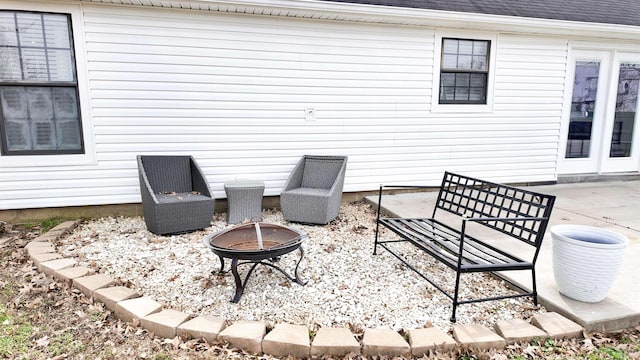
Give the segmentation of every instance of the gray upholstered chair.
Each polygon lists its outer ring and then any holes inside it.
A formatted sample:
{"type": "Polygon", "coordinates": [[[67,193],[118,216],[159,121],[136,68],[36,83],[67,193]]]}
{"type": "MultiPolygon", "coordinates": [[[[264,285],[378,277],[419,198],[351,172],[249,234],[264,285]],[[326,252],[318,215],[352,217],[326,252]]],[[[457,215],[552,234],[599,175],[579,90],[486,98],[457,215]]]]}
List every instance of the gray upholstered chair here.
{"type": "Polygon", "coordinates": [[[347,162],[347,156],[324,156],[304,155],[294,168],[287,181],[280,196],[280,204],[285,220],[304,223],[326,224],[332,220],[338,215],[340,207],[347,162]]]}
{"type": "Polygon", "coordinates": [[[215,200],[204,176],[193,157],[189,156],[166,156],[138,155],[137,160],[144,217],[148,230],[156,234],[168,234],[185,232],[209,227],[213,217],[215,200]]]}

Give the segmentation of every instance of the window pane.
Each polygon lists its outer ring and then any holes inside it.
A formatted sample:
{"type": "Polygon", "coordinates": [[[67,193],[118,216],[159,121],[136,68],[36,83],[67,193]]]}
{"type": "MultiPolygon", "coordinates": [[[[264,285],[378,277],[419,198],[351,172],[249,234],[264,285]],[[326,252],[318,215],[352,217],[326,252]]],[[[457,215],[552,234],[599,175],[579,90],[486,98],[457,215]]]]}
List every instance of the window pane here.
{"type": "Polygon", "coordinates": [[[592,127],[595,104],[598,87],[598,83],[600,63],[596,61],[577,61],[575,69],[574,87],[572,97],[572,101],[569,128],[565,158],[588,158],[590,155],[590,141],[592,134],[592,127]]]}
{"type": "Polygon", "coordinates": [[[6,12],[0,12],[0,46],[17,46],[17,39],[15,25],[14,13],[6,12]]]}
{"type": "Polygon", "coordinates": [[[456,69],[457,67],[458,58],[457,55],[444,55],[443,57],[443,61],[442,68],[449,69],[456,69]]]}
{"type": "Polygon", "coordinates": [[[31,138],[28,132],[28,123],[26,119],[18,120],[8,121],[5,125],[7,146],[10,151],[29,150],[31,149],[30,138],[31,138]]]}
{"type": "Polygon", "coordinates": [[[60,149],[81,149],[81,142],[80,131],[77,119],[74,120],[62,121],[58,121],[58,127],[57,131],[58,137],[57,142],[60,149]]]}
{"type": "Polygon", "coordinates": [[[455,98],[455,87],[445,87],[441,86],[440,99],[440,101],[453,101],[455,98]]]}
{"type": "Polygon", "coordinates": [[[21,80],[22,72],[20,66],[20,58],[19,53],[17,48],[5,47],[7,48],[0,48],[0,80],[21,80]]]}
{"type": "Polygon", "coordinates": [[[2,113],[6,119],[28,119],[28,110],[26,89],[23,87],[2,87],[0,91],[0,95],[2,107],[2,113]]]}
{"type": "Polygon", "coordinates": [[[53,117],[53,107],[51,95],[51,89],[42,87],[33,87],[27,88],[27,98],[29,109],[30,117],[33,119],[49,119],[53,117]]]}
{"type": "Polygon", "coordinates": [[[470,88],[469,96],[469,100],[475,102],[482,102],[485,100],[484,89],[485,88],[479,88],[474,87],[470,88]]]}
{"type": "Polygon", "coordinates": [[[610,157],[630,157],[633,147],[633,137],[636,113],[638,105],[638,97],[640,82],[640,64],[622,63],[619,70],[618,88],[615,115],[610,150],[610,157]]]}
{"type": "Polygon", "coordinates": [[[52,150],[56,149],[53,134],[53,125],[51,120],[33,120],[32,123],[32,139],[34,140],[34,144],[33,148],[36,150],[52,150]]]}
{"type": "Polygon", "coordinates": [[[45,80],[45,81],[49,79],[46,59],[45,50],[43,49],[22,48],[23,69],[24,73],[24,78],[31,80],[45,80]]]}
{"type": "Polygon", "coordinates": [[[468,101],[469,99],[469,88],[467,87],[456,87],[455,92],[455,100],[458,101],[468,101]]]}
{"type": "Polygon", "coordinates": [[[471,74],[470,79],[470,86],[473,87],[482,87],[482,88],[486,87],[486,75],[484,74],[471,74]]]}
{"type": "Polygon", "coordinates": [[[459,48],[458,53],[460,54],[469,55],[473,54],[473,46],[474,42],[470,40],[460,40],[459,43],[459,48]]]}
{"type": "Polygon", "coordinates": [[[44,37],[41,18],[40,14],[24,13],[17,13],[18,29],[21,46],[26,47],[44,47],[44,37]]]}
{"type": "Polygon", "coordinates": [[[488,42],[486,41],[475,41],[474,43],[473,54],[475,55],[479,55],[486,56],[488,52],[487,53],[488,47],[488,42]]]}
{"type": "Polygon", "coordinates": [[[43,17],[45,28],[47,47],[61,48],[66,49],[70,49],[69,28],[67,22],[67,17],[63,15],[48,14],[44,14],[43,17]]]}
{"type": "Polygon", "coordinates": [[[458,64],[457,68],[467,70],[472,68],[472,56],[466,55],[460,55],[458,58],[458,64]]]}
{"type": "Polygon", "coordinates": [[[49,50],[48,54],[50,77],[50,81],[74,81],[74,72],[72,60],[71,51],[67,50],[49,50]]]}
{"type": "Polygon", "coordinates": [[[473,56],[473,59],[471,68],[475,70],[485,70],[487,69],[487,65],[486,58],[485,56],[473,56]]]}
{"type": "Polygon", "coordinates": [[[66,119],[70,118],[77,119],[78,115],[77,102],[76,92],[74,88],[54,88],[52,92],[53,96],[53,100],[54,112],[56,118],[61,119],[66,119]]]}
{"type": "Polygon", "coordinates": [[[444,73],[442,74],[441,75],[441,85],[444,86],[455,86],[455,74],[449,73],[444,73]]]}
{"type": "Polygon", "coordinates": [[[452,39],[443,39],[443,53],[446,54],[458,54],[458,40],[452,39]]]}
{"type": "Polygon", "coordinates": [[[456,86],[459,86],[468,87],[470,82],[470,74],[462,73],[458,73],[457,75],[456,73],[456,78],[455,82],[456,86]]]}

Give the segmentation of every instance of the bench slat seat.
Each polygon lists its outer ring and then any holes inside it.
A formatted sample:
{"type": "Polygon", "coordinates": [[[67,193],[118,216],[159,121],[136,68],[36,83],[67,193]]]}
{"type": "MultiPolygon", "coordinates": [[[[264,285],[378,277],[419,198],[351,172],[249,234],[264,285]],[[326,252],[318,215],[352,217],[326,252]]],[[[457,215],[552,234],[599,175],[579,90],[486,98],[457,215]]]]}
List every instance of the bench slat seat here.
{"type": "Polygon", "coordinates": [[[458,305],[483,301],[530,296],[537,305],[537,293],[535,275],[535,265],[556,197],[497,183],[482,180],[445,171],[432,216],[428,218],[409,218],[385,217],[381,216],[383,188],[412,189],[426,188],[423,186],[387,186],[381,185],[379,190],[374,252],[375,256],[378,246],[386,250],[447,296],[453,301],[452,322],[456,321],[456,309],[458,305]],[[520,291],[520,293],[474,299],[459,299],[460,276],[464,273],[476,273],[481,272],[492,273],[511,270],[530,270],[532,278],[532,289],[525,289],[514,283],[504,279],[520,291]],[[393,250],[389,245],[390,243],[408,242],[456,272],[454,291],[453,295],[425,274],[418,270],[400,253],[393,250]],[[519,241],[533,248],[531,259],[524,259],[511,253],[501,246],[505,241],[519,241]],[[488,239],[471,236],[466,232],[468,223],[481,225],[493,231],[495,235],[488,239]],[[434,218],[438,210],[447,212],[456,216],[460,224],[459,228],[434,218]],[[380,227],[388,229],[398,237],[390,240],[380,238],[380,227]]]}
{"type": "Polygon", "coordinates": [[[386,218],[380,220],[387,228],[399,234],[405,234],[408,240],[421,249],[425,251],[447,266],[454,270],[458,270],[462,272],[479,272],[513,270],[529,269],[533,266],[532,262],[523,260],[518,257],[504,252],[468,235],[465,236],[462,259],[460,266],[458,266],[458,258],[461,234],[445,224],[433,219],[422,219],[386,218]]]}

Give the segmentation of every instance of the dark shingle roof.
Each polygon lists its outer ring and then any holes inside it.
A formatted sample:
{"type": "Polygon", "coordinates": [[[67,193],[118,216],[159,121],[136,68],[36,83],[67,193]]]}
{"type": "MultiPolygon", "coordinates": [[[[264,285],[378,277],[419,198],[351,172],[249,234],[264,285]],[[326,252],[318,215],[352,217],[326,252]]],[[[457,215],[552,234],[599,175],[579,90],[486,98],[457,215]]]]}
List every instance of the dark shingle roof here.
{"type": "Polygon", "coordinates": [[[327,0],[327,1],[411,8],[485,14],[574,21],[625,25],[640,26],[640,0],[510,0],[327,0]]]}

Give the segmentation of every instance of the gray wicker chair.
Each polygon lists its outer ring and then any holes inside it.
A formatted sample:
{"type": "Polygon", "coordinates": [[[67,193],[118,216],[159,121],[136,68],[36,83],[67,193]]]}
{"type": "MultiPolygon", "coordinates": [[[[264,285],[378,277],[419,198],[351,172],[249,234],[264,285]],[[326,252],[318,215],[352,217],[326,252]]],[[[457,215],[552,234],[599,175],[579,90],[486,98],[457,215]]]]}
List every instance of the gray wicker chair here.
{"type": "Polygon", "coordinates": [[[137,160],[144,217],[148,230],[156,234],[163,234],[180,233],[209,227],[213,217],[215,200],[204,176],[193,157],[189,156],[164,156],[138,155],[137,160]]]}
{"type": "Polygon", "coordinates": [[[326,224],[332,220],[338,215],[340,207],[347,162],[347,156],[324,156],[304,155],[297,164],[286,182],[280,197],[280,204],[285,220],[296,222],[318,224],[326,224]]]}

